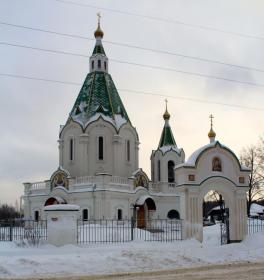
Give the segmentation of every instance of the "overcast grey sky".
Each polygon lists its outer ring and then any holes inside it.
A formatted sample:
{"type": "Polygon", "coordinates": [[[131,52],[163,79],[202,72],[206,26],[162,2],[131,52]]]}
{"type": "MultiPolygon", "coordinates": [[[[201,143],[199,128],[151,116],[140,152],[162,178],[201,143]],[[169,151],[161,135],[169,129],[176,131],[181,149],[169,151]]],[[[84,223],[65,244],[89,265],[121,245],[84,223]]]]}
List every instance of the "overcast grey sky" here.
{"type": "MultiPolygon", "coordinates": [[[[101,25],[105,35],[104,40],[129,44],[234,64],[247,66],[264,70],[264,2],[253,0],[166,0],[162,1],[146,0],[129,1],[125,0],[72,0],[70,1],[99,7],[94,8],[64,3],[54,0],[0,0],[0,22],[4,22],[93,38],[97,20],[96,13],[100,11],[102,16],[101,25]],[[187,26],[171,22],[178,21],[190,24],[209,27],[263,38],[253,38],[187,26]],[[170,21],[163,21],[111,11],[106,9],[118,10],[136,14],[162,18],[170,21]]],[[[231,148],[238,154],[242,148],[256,142],[259,135],[263,133],[264,106],[264,86],[253,86],[174,72],[117,63],[111,60],[120,60],[210,75],[264,85],[264,72],[247,70],[165,54],[118,46],[104,42],[104,47],[109,59],[110,71],[117,88],[150,92],[154,94],[166,94],[176,97],[183,97],[250,107],[257,107],[263,110],[252,110],[223,106],[212,103],[204,103],[168,98],[172,129],[178,146],[184,148],[187,157],[196,149],[208,143],[209,117],[211,113],[215,116],[214,125],[218,140],[231,148]]],[[[14,203],[23,192],[22,182],[49,179],[54,170],[58,168],[58,139],[59,125],[64,124],[78,94],[80,86],[19,79],[0,76],[1,132],[0,152],[1,156],[0,171],[0,203],[14,203]]],[[[79,83],[83,82],[89,67],[89,58],[51,53],[3,45],[0,44],[0,73],[21,75],[79,83]]],[[[121,90],[119,92],[133,125],[137,128],[140,140],[140,165],[149,175],[151,150],[157,147],[163,125],[164,97],[138,94],[121,90]]],[[[94,40],[73,38],[7,26],[0,23],[1,42],[90,55],[94,46],[94,40]]]]}

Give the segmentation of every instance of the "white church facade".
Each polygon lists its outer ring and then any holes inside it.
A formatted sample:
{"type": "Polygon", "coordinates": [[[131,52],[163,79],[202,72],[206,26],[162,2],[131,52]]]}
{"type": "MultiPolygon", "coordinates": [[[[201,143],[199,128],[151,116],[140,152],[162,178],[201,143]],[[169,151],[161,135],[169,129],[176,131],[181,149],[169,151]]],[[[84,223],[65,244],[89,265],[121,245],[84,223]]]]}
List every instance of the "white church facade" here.
{"type": "Polygon", "coordinates": [[[80,206],[80,219],[113,219],[118,220],[129,219],[136,214],[138,221],[138,226],[143,228],[147,219],[182,219],[184,230],[183,238],[195,237],[202,241],[202,230],[203,224],[202,205],[204,197],[211,189],[221,193],[229,210],[230,216],[230,236],[233,241],[242,240],[246,232],[246,193],[248,189],[248,181],[249,169],[240,165],[238,158],[231,150],[215,139],[215,135],[212,126],[208,135],[210,143],[196,150],[187,161],[183,150],[177,147],[169,122],[170,118],[167,108],[163,116],[164,120],[164,125],[158,148],[151,153],[151,179],[139,166],[139,137],[128,116],[111,76],[108,72],[108,60],[102,44],[103,32],[98,22],[98,27],[94,34],[96,42],[90,61],[90,70],[86,77],[82,87],[66,123],[60,130],[59,137],[59,167],[46,181],[34,183],[24,183],[24,193],[23,198],[25,219],[45,219],[44,207],[53,204],[75,204],[80,206]]]}

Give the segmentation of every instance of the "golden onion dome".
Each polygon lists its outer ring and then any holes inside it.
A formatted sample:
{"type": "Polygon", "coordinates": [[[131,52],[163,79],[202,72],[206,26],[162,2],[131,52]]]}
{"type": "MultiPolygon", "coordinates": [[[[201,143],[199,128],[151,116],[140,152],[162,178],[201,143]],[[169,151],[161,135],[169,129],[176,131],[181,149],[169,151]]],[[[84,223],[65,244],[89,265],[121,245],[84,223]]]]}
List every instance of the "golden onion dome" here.
{"type": "Polygon", "coordinates": [[[164,114],[163,115],[164,120],[169,120],[170,119],[170,115],[168,111],[167,112],[167,107],[166,110],[164,114]]]}
{"type": "Polygon", "coordinates": [[[100,24],[98,24],[98,26],[95,32],[94,33],[95,38],[99,37],[103,38],[104,34],[101,28],[100,29],[100,24]]]}
{"type": "Polygon", "coordinates": [[[164,120],[169,120],[170,119],[170,115],[167,109],[167,101],[168,103],[167,99],[165,100],[166,104],[166,110],[164,114],[163,115],[164,120]]]}
{"type": "Polygon", "coordinates": [[[208,134],[209,139],[210,138],[214,138],[216,135],[216,134],[212,128],[212,126],[208,134]]]}

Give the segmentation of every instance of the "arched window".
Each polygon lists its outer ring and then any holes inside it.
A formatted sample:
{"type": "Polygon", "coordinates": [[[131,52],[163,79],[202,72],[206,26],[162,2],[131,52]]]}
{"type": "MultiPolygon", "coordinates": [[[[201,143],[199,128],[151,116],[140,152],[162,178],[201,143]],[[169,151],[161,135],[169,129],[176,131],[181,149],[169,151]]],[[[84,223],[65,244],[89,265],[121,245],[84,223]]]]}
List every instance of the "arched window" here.
{"type": "Polygon", "coordinates": [[[39,221],[39,211],[35,211],[34,214],[34,219],[35,221],[39,221]]]}
{"type": "Polygon", "coordinates": [[[98,60],[98,67],[100,70],[101,66],[101,60],[98,60]]]}
{"type": "Polygon", "coordinates": [[[130,161],[130,140],[127,140],[126,143],[126,157],[127,161],[130,161]]]}
{"type": "Polygon", "coordinates": [[[222,171],[222,166],[220,158],[216,157],[214,159],[213,157],[212,164],[212,171],[222,171]]]}
{"type": "Polygon", "coordinates": [[[94,68],[94,59],[92,62],[92,71],[94,68]]]}
{"type": "Polygon", "coordinates": [[[70,139],[69,148],[69,159],[72,161],[74,158],[74,139],[72,138],[70,139]]]}
{"type": "Polygon", "coordinates": [[[84,221],[88,220],[88,209],[83,209],[82,214],[82,218],[84,221]]]}
{"type": "Polygon", "coordinates": [[[174,167],[175,165],[173,161],[168,161],[168,182],[175,182],[174,167]]]}
{"type": "Polygon", "coordinates": [[[98,158],[99,160],[103,160],[104,155],[104,151],[103,149],[104,147],[103,138],[101,135],[98,139],[98,158]]]}
{"type": "Polygon", "coordinates": [[[122,220],[122,209],[118,209],[117,214],[118,220],[122,220]]]}
{"type": "Polygon", "coordinates": [[[167,218],[170,219],[180,219],[180,215],[178,211],[173,209],[174,210],[170,210],[167,215],[167,218]]]}
{"type": "Polygon", "coordinates": [[[104,69],[107,70],[107,64],[105,60],[104,65],[104,69]]]}
{"type": "Polygon", "coordinates": [[[157,167],[158,171],[157,169],[158,173],[158,180],[160,183],[161,179],[161,164],[159,159],[158,162],[158,166],[157,167]]]}

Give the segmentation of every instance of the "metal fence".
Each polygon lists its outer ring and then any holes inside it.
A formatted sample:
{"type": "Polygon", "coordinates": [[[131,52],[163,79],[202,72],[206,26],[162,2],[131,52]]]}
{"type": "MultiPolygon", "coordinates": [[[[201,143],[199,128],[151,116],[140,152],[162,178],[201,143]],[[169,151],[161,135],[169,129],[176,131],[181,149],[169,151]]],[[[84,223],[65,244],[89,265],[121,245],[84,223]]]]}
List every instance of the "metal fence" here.
{"type": "Polygon", "coordinates": [[[247,225],[248,223],[248,234],[251,234],[256,233],[262,231],[264,231],[264,219],[262,218],[248,218],[247,225]]]}
{"type": "Polygon", "coordinates": [[[78,235],[77,240],[79,244],[96,243],[107,243],[128,242],[136,239],[147,241],[159,241],[168,242],[178,240],[182,240],[182,220],[157,219],[138,221],[132,220],[88,220],[86,221],[82,220],[78,220],[77,226],[78,228],[78,235]],[[140,223],[141,228],[137,228],[140,223]]]}
{"type": "Polygon", "coordinates": [[[47,238],[47,221],[45,220],[38,221],[28,220],[7,220],[1,221],[0,219],[0,241],[17,241],[25,239],[33,241],[46,240],[47,238]]]}

